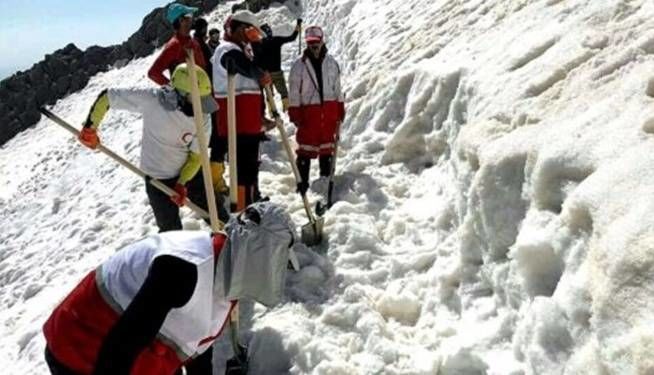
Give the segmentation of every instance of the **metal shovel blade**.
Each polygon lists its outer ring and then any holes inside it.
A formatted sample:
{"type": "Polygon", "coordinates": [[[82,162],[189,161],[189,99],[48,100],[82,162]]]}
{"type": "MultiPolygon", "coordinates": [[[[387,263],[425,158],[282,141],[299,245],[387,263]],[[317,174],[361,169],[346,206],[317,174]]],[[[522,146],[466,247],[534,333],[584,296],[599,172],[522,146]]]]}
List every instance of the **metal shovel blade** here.
{"type": "Polygon", "coordinates": [[[318,217],[314,223],[310,222],[301,227],[301,239],[303,243],[309,246],[313,246],[322,243],[322,238],[324,222],[324,218],[318,217]]]}

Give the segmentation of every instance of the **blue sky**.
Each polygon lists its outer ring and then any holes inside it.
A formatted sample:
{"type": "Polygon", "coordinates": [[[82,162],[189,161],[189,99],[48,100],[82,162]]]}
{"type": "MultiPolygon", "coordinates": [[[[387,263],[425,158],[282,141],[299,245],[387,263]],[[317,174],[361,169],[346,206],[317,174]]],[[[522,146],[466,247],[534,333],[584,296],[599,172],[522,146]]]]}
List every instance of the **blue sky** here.
{"type": "Polygon", "coordinates": [[[120,43],[138,29],[143,18],[154,8],[163,6],[173,0],[0,0],[0,6],[2,17],[0,24],[0,79],[5,78],[16,71],[28,69],[35,63],[41,60],[46,54],[63,47],[70,42],[75,43],[82,50],[91,45],[97,44],[103,46],[120,43]]]}

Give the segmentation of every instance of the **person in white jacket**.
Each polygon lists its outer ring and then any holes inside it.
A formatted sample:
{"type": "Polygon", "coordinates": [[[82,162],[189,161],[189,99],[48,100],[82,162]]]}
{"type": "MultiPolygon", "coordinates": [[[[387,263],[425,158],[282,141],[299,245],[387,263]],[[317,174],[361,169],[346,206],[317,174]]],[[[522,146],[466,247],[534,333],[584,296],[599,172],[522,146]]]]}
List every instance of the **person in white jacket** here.
{"type": "MultiPolygon", "coordinates": [[[[126,110],[141,113],[143,117],[143,132],[140,167],[151,178],[155,178],[174,189],[177,194],[172,199],[146,182],[146,191],[160,232],[183,229],[179,215],[179,208],[187,197],[197,205],[206,210],[207,206],[202,174],[198,172],[201,166],[199,145],[190,97],[191,84],[189,68],[184,63],[175,69],[171,78],[172,88],[168,87],[139,89],[135,88],[109,89],[103,91],[92,106],[79,137],[80,142],[93,149],[100,143],[97,130],[109,108],[126,110]]],[[[196,66],[204,119],[204,128],[208,139],[211,133],[208,114],[217,111],[218,107],[212,96],[212,86],[206,72],[196,66]]],[[[225,209],[219,210],[221,219],[228,218],[225,209]]]]}
{"type": "Polygon", "coordinates": [[[302,56],[296,60],[292,66],[289,76],[289,118],[297,128],[296,139],[298,144],[297,155],[297,164],[302,181],[298,183],[298,191],[303,194],[308,190],[309,182],[310,160],[319,157],[320,177],[328,177],[331,173],[331,164],[338,133],[339,123],[343,121],[345,115],[344,98],[341,88],[340,76],[341,72],[338,64],[334,58],[329,54],[325,45],[323,30],[317,26],[312,26],[306,29],[305,36],[307,47],[302,56]]]}

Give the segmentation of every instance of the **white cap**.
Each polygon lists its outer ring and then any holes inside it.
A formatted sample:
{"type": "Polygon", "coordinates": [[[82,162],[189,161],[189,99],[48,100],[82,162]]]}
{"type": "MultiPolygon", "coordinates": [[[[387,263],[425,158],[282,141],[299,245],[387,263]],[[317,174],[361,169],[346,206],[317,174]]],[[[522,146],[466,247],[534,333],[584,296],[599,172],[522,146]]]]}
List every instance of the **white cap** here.
{"type": "Polygon", "coordinates": [[[231,15],[230,18],[233,21],[237,21],[243,23],[249,24],[255,27],[260,30],[260,24],[258,19],[256,15],[251,12],[247,10],[240,10],[231,15]]]}

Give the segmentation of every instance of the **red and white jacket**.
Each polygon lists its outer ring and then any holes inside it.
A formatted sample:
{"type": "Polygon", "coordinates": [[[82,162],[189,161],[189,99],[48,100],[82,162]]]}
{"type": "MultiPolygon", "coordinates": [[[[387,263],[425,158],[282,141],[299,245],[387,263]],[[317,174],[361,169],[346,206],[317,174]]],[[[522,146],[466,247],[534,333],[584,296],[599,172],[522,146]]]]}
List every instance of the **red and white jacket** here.
{"type": "Polygon", "coordinates": [[[298,155],[314,158],[320,155],[333,155],[338,123],[342,121],[345,114],[343,94],[341,90],[339,65],[331,55],[325,53],[322,63],[323,97],[321,102],[318,78],[306,52],[303,56],[293,63],[289,76],[289,118],[297,127],[298,155]]]}
{"type": "MultiPolygon", "coordinates": [[[[198,278],[191,298],[185,305],[170,312],[160,330],[156,340],[140,353],[131,369],[131,375],[172,375],[187,361],[199,355],[209,348],[221,332],[230,315],[232,302],[215,297],[214,288],[215,256],[211,236],[208,232],[168,232],[166,237],[154,236],[127,246],[119,251],[94,271],[88,274],[55,310],[45,324],[44,333],[50,350],[56,359],[73,371],[82,375],[92,374],[102,344],[107,334],[133,299],[143,283],[154,260],[161,255],[171,255],[197,266],[198,278]]],[[[222,249],[226,237],[221,235],[217,248],[222,249]]]]}
{"type": "MultiPolygon", "coordinates": [[[[237,134],[242,135],[259,135],[262,131],[262,110],[263,102],[262,93],[257,79],[246,77],[240,74],[235,74],[235,92],[236,120],[237,134]]],[[[227,85],[228,73],[221,63],[222,57],[228,52],[234,50],[244,51],[239,45],[229,41],[222,41],[215,51],[211,60],[213,67],[213,76],[214,96],[220,108],[216,114],[217,118],[217,135],[220,137],[227,137],[227,85]]]]}

